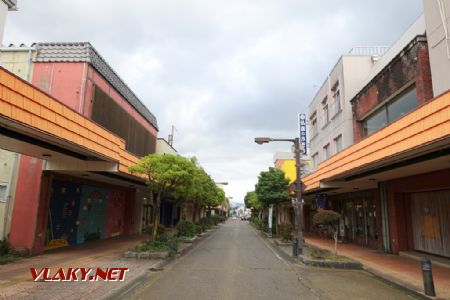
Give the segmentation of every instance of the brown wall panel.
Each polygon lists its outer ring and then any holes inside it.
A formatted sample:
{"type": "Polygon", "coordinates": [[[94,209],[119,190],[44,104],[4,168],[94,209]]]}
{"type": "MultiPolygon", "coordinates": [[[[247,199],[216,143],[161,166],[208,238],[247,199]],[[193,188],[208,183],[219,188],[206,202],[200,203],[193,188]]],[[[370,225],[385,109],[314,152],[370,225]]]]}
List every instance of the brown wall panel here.
{"type": "Polygon", "coordinates": [[[156,144],[156,137],[148,131],[136,120],[109,96],[99,88],[96,85],[94,93],[94,100],[92,114],[92,119],[96,122],[124,139],[126,143],[126,150],[138,156],[144,156],[155,152],[156,144]]]}

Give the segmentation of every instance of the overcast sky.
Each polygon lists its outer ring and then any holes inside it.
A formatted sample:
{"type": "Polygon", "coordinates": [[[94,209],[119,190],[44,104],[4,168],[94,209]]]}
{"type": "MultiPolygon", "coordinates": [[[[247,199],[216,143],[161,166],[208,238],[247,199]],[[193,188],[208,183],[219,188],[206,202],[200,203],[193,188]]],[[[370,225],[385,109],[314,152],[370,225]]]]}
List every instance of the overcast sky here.
{"type": "Polygon", "coordinates": [[[5,31],[4,44],[15,43],[89,41],[155,115],[160,129],[159,136],[166,138],[173,124],[176,128],[174,146],[182,155],[196,156],[209,174],[217,181],[227,181],[226,193],[241,203],[246,192],[254,189],[258,173],[272,165],[274,151],[290,151],[290,145],[281,143],[259,146],[253,143],[254,136],[269,136],[279,138],[291,138],[297,135],[297,113],[305,112],[308,104],[341,54],[348,52],[355,45],[391,45],[422,13],[422,0],[232,0],[159,0],[97,0],[18,0],[19,11],[9,13],[5,31]]]}

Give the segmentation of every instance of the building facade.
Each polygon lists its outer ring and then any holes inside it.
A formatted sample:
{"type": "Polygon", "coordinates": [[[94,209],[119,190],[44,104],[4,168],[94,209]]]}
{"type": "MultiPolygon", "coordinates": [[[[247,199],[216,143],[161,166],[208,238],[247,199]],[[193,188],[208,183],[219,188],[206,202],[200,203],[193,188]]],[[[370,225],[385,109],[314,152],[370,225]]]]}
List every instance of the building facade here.
{"type": "MultiPolygon", "coordinates": [[[[33,151],[23,150],[18,160],[15,192],[11,216],[5,223],[9,230],[8,237],[12,246],[29,250],[33,254],[41,253],[45,249],[82,243],[94,239],[99,239],[140,232],[144,223],[142,216],[149,193],[144,180],[125,174],[129,171],[120,165],[118,169],[107,162],[99,162],[96,158],[92,161],[76,151],[53,146],[31,135],[28,142],[25,137],[9,132],[10,137],[40,146],[46,150],[33,151]]],[[[31,82],[44,93],[56,99],[61,105],[53,107],[63,118],[55,116],[52,111],[44,111],[46,117],[60,125],[64,125],[73,119],[87,127],[86,119],[103,128],[111,134],[111,138],[125,146],[119,151],[133,160],[156,151],[157,124],[155,116],[151,113],[89,43],[38,43],[28,47],[10,47],[2,49],[1,59],[4,66],[31,82]]],[[[71,124],[72,133],[66,133],[65,139],[71,140],[74,133],[92,140],[95,135],[89,131],[93,126],[87,128],[71,124]]],[[[22,150],[11,143],[7,143],[8,150],[22,150]]],[[[56,129],[49,126],[45,129],[50,130],[56,129]]]]}
{"type": "Polygon", "coordinates": [[[313,206],[337,210],[342,216],[339,232],[342,240],[397,254],[402,251],[416,250],[450,258],[450,221],[449,217],[450,205],[449,165],[450,153],[450,85],[443,87],[444,93],[433,95],[434,81],[441,80],[439,73],[433,73],[430,62],[434,60],[446,60],[446,53],[431,51],[425,30],[425,20],[423,15],[385,54],[370,72],[370,77],[352,100],[355,144],[320,164],[316,171],[303,179],[308,202],[313,206]]]}
{"type": "Polygon", "coordinates": [[[361,87],[364,80],[371,69],[378,59],[386,51],[386,47],[356,47],[340,58],[312,100],[308,107],[310,154],[314,170],[320,162],[324,161],[349,146],[353,144],[352,123],[352,112],[350,100],[361,87]]]}

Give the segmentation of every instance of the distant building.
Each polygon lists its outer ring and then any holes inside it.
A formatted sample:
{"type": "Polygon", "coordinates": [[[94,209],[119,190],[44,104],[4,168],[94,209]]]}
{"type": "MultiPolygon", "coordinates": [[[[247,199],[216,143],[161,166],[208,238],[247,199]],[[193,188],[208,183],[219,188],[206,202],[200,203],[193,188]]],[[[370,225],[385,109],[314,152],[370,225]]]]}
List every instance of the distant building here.
{"type": "Polygon", "coordinates": [[[171,145],[163,138],[158,138],[156,144],[156,153],[163,154],[168,154],[177,155],[178,153],[176,149],[171,145]]]}

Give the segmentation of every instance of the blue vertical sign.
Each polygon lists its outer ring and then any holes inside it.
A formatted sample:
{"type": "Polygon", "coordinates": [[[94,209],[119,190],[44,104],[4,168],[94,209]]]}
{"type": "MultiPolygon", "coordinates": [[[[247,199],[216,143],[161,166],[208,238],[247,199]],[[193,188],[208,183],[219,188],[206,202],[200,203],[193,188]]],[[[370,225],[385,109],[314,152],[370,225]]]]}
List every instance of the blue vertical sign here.
{"type": "Polygon", "coordinates": [[[306,114],[299,114],[299,126],[300,142],[303,152],[303,154],[307,154],[307,138],[306,134],[307,130],[306,119],[306,114]]]}

